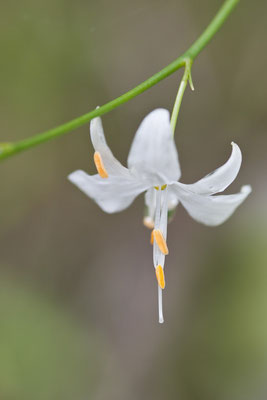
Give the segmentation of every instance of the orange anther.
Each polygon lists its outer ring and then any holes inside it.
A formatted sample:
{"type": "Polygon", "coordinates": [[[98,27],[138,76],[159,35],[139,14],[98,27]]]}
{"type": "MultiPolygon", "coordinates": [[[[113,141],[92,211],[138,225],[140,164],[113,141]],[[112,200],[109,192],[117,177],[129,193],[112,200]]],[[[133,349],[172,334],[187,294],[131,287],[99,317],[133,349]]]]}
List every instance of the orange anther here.
{"type": "Polygon", "coordinates": [[[148,216],[146,216],[145,218],[144,216],[143,223],[147,228],[152,229],[154,228],[154,222],[152,218],[148,216]]]}
{"type": "Polygon", "coordinates": [[[162,290],[163,289],[165,288],[165,280],[164,271],[161,265],[158,265],[155,270],[158,283],[158,284],[162,290]]]}
{"type": "Polygon", "coordinates": [[[152,230],[151,235],[150,242],[152,246],[154,242],[154,230],[152,230]]]}
{"type": "Polygon", "coordinates": [[[161,252],[165,255],[167,255],[169,253],[166,241],[165,240],[161,231],[162,230],[157,229],[154,229],[153,232],[154,239],[155,239],[158,246],[161,252]]]}
{"type": "Polygon", "coordinates": [[[103,163],[102,158],[99,152],[96,151],[94,154],[94,162],[99,175],[103,178],[108,178],[108,174],[105,168],[103,163]]]}

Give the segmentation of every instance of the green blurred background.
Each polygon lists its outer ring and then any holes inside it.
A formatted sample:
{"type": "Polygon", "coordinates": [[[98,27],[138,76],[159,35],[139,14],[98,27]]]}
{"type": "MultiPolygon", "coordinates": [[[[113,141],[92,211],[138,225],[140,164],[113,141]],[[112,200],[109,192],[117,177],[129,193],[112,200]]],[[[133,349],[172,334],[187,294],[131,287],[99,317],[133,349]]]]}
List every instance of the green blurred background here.
{"type": "MultiPolygon", "coordinates": [[[[186,91],[177,127],[176,141],[180,156],[183,183],[193,182],[222,164],[230,155],[232,140],[239,144],[243,153],[243,164],[237,180],[227,192],[237,192],[242,184],[251,184],[254,191],[229,221],[217,228],[209,228],[195,223],[180,206],[174,221],[169,225],[168,243],[170,251],[166,266],[167,287],[164,293],[165,325],[157,323],[157,291],[148,232],[142,225],[143,197],[138,198],[132,207],[118,215],[107,215],[68,182],[66,176],[78,167],[94,174],[88,126],[1,163],[0,172],[0,400],[121,400],[145,399],[220,400],[265,400],[267,396],[267,274],[266,153],[267,145],[266,24],[267,2],[243,0],[210,45],[199,56],[193,66],[194,92],[186,91]]],[[[0,25],[0,101],[1,141],[18,140],[60,124],[116,97],[156,72],[183,52],[201,32],[223,2],[218,0],[136,0],[86,0],[26,0],[1,2],[0,25]]],[[[182,72],[180,71],[152,89],[103,117],[104,128],[114,153],[125,163],[131,141],[142,118],[155,107],[171,109],[182,72]]]]}

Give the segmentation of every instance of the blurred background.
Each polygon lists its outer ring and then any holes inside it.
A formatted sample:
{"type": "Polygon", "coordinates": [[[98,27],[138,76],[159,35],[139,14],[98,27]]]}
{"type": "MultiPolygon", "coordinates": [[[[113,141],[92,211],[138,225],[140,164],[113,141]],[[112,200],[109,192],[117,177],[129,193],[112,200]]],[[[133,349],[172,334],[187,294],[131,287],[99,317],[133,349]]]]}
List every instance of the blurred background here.
{"type": "MultiPolygon", "coordinates": [[[[0,400],[113,400],[153,399],[210,400],[265,400],[267,395],[267,248],[266,177],[267,121],[266,108],[267,88],[265,75],[267,62],[266,43],[267,2],[243,0],[221,30],[195,61],[192,73],[196,92],[186,91],[177,126],[176,139],[182,171],[182,182],[192,183],[219,166],[230,156],[232,140],[239,144],[243,153],[243,164],[237,179],[226,192],[235,194],[243,184],[251,184],[254,191],[228,222],[216,228],[209,228],[194,222],[180,205],[169,228],[168,243],[170,254],[166,261],[166,288],[164,292],[165,325],[157,323],[157,290],[148,231],[142,224],[143,196],[139,197],[129,209],[117,215],[107,215],[66,180],[67,175],[77,168],[95,174],[88,126],[5,161],[0,166],[0,400]]],[[[0,17],[0,99],[1,141],[19,140],[70,120],[118,96],[144,80],[176,58],[196,39],[221,5],[222,0],[112,0],[45,0],[26,0],[22,2],[2,2],[0,17]]],[[[147,113],[157,107],[172,108],[182,70],[102,118],[107,139],[117,157],[125,164],[131,142],[138,125],[147,113]]]]}

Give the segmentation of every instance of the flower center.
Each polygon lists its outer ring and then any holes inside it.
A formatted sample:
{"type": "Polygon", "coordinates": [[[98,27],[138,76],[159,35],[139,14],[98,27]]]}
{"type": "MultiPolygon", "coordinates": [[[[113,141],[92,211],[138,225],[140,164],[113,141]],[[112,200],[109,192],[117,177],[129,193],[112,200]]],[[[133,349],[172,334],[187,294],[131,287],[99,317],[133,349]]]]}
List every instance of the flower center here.
{"type": "MultiPolygon", "coordinates": [[[[161,186],[161,190],[165,190],[167,186],[167,184],[165,184],[161,186]]],[[[159,190],[159,186],[155,186],[153,187],[157,190],[159,190]]]]}
{"type": "Polygon", "coordinates": [[[104,178],[108,178],[108,174],[104,166],[102,158],[99,152],[96,151],[94,154],[94,161],[97,171],[100,176],[100,177],[104,178]]]}

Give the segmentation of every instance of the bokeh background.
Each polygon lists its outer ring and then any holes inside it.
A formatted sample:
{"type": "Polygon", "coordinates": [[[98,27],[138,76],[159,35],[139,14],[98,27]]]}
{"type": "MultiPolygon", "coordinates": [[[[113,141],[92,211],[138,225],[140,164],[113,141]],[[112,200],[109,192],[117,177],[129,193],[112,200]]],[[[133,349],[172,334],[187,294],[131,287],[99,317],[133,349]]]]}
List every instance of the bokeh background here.
{"type": "MultiPolygon", "coordinates": [[[[251,184],[254,191],[228,222],[218,228],[209,228],[195,223],[181,206],[169,227],[168,242],[170,252],[166,266],[166,289],[164,293],[165,325],[157,323],[157,291],[148,232],[142,225],[143,197],[138,198],[128,210],[116,215],[107,215],[66,180],[66,176],[78,167],[94,174],[88,126],[5,161],[0,166],[0,400],[7,400],[131,400],[135,399],[228,400],[265,400],[267,395],[267,272],[266,155],[267,145],[266,24],[267,2],[242,0],[236,10],[210,44],[199,56],[193,66],[194,92],[186,90],[177,127],[176,141],[180,156],[183,183],[193,182],[222,164],[230,156],[232,140],[239,144],[243,153],[243,164],[237,179],[226,192],[234,193],[244,184],[251,184]]],[[[138,84],[180,55],[198,36],[223,2],[218,0],[97,0],[25,0],[1,2],[0,23],[0,101],[1,141],[18,140],[63,123],[112,99],[138,84]]],[[[181,75],[180,71],[102,118],[107,138],[116,156],[125,163],[133,136],[142,118],[156,107],[172,108],[181,75]]]]}

